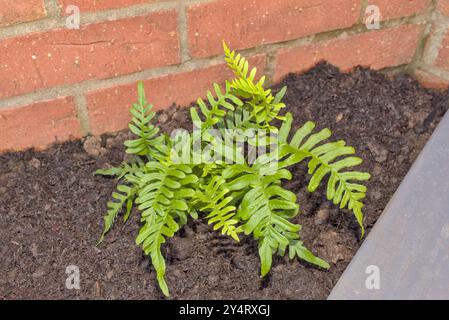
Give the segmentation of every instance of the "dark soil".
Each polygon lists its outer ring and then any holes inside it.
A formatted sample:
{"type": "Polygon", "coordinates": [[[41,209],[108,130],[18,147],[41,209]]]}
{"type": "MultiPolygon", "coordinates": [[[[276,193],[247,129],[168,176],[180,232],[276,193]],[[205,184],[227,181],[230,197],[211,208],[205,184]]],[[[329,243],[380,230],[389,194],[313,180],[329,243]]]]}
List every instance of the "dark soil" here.
{"type": "MultiPolygon", "coordinates": [[[[120,133],[57,145],[44,152],[27,151],[0,155],[0,298],[11,299],[36,298],[40,299],[57,298],[158,299],[162,297],[155,280],[155,273],[134,240],[139,227],[138,215],[134,214],[126,225],[119,221],[100,246],[95,246],[101,232],[106,204],[115,185],[115,180],[92,176],[93,171],[102,167],[119,164],[123,159],[124,151],[121,143],[128,134],[120,133]],[[69,264],[79,266],[81,277],[81,290],[69,290],[65,288],[66,268],[69,264]]],[[[445,94],[424,89],[414,80],[407,76],[390,77],[373,71],[358,69],[349,74],[343,74],[331,66],[321,64],[302,76],[291,75],[282,82],[289,88],[285,100],[289,111],[294,113],[297,127],[309,119],[319,123],[319,128],[329,127],[333,130],[335,139],[343,138],[357,149],[358,153],[365,161],[362,168],[373,173],[365,206],[365,224],[369,232],[447,108],[445,94]]],[[[267,299],[323,299],[327,296],[360,245],[358,228],[352,214],[335,208],[324,200],[322,190],[313,195],[306,192],[307,178],[300,167],[292,169],[295,177],[288,185],[298,196],[303,211],[298,220],[303,226],[301,233],[304,243],[317,254],[331,263],[330,271],[324,271],[298,261],[291,262],[280,258],[276,259],[270,277],[259,279],[259,260],[255,242],[247,238],[238,244],[213,232],[211,228],[201,222],[192,222],[166,244],[167,279],[173,299],[236,299],[240,298],[267,299]]],[[[187,110],[173,107],[158,116],[163,129],[169,131],[180,126],[190,128],[187,110]]]]}

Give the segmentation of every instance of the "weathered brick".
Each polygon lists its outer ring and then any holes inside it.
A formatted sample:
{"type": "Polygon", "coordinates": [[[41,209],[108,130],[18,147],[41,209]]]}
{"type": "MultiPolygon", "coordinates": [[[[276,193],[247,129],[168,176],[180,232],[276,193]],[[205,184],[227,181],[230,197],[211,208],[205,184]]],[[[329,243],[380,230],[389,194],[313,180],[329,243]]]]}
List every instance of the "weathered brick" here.
{"type": "Polygon", "coordinates": [[[449,16],[449,0],[438,0],[437,7],[439,11],[443,14],[447,16],[449,16]]]}
{"type": "MultiPolygon", "coordinates": [[[[186,72],[165,75],[160,77],[149,79],[144,81],[148,101],[154,105],[154,111],[175,104],[183,106],[188,105],[199,97],[204,97],[207,90],[211,90],[213,82],[223,83],[225,79],[232,77],[232,73],[228,69],[225,64],[220,64],[205,68],[186,72]]],[[[87,94],[88,107],[90,123],[93,134],[98,134],[120,130],[125,128],[130,120],[129,109],[132,103],[136,100],[137,92],[135,83],[94,91],[87,94]]],[[[251,65],[258,68],[258,75],[262,75],[265,64],[265,55],[258,55],[249,59],[251,65]]]]}
{"type": "Polygon", "coordinates": [[[22,150],[26,148],[33,147],[41,149],[56,141],[60,142],[68,140],[72,138],[78,138],[82,136],[80,126],[75,113],[74,101],[72,97],[65,97],[54,100],[40,102],[30,105],[5,109],[0,109],[0,152],[11,150],[22,150]]]}
{"type": "Polygon", "coordinates": [[[449,30],[444,37],[442,41],[440,49],[436,60],[434,63],[435,66],[445,69],[447,71],[449,71],[449,30]]]}
{"type": "Polygon", "coordinates": [[[196,57],[205,57],[222,53],[221,41],[224,40],[229,43],[232,48],[239,49],[253,47],[261,44],[285,41],[318,33],[351,26],[358,21],[360,10],[360,1],[352,0],[335,0],[331,1],[313,0],[254,0],[248,1],[221,0],[216,1],[189,5],[187,9],[188,29],[188,37],[191,54],[196,57]]]}
{"type": "Polygon", "coordinates": [[[419,38],[422,32],[423,26],[413,25],[403,25],[398,27],[378,31],[374,31],[320,43],[293,48],[287,48],[279,50],[276,57],[276,68],[274,77],[274,81],[279,81],[282,77],[291,72],[303,72],[311,68],[319,62],[325,60],[335,65],[345,72],[358,65],[375,69],[379,69],[396,66],[409,63],[412,59],[418,46],[419,38]]]}
{"type": "Polygon", "coordinates": [[[428,88],[443,90],[446,90],[449,86],[449,81],[427,72],[422,70],[416,70],[415,72],[415,76],[418,81],[424,86],[428,88]]]}
{"type": "Polygon", "coordinates": [[[70,5],[75,5],[80,9],[81,13],[86,12],[90,12],[102,10],[109,9],[121,8],[139,4],[150,3],[161,1],[162,0],[94,0],[96,1],[88,0],[57,0],[62,13],[65,13],[65,9],[70,5]]]}
{"type": "Polygon", "coordinates": [[[46,12],[44,2],[43,0],[32,0],[22,1],[0,0],[0,27],[12,25],[25,22],[37,20],[46,17],[46,12]]]}
{"type": "Polygon", "coordinates": [[[382,21],[392,19],[409,16],[425,12],[427,8],[430,4],[431,0],[375,0],[369,0],[368,3],[370,5],[375,5],[379,7],[382,21]]]}
{"type": "Polygon", "coordinates": [[[92,24],[84,26],[79,30],[60,29],[0,40],[0,98],[18,95],[39,89],[65,84],[70,84],[92,79],[102,79],[139,71],[156,67],[176,64],[180,62],[177,26],[177,15],[175,10],[166,10],[143,16],[92,24]]]}

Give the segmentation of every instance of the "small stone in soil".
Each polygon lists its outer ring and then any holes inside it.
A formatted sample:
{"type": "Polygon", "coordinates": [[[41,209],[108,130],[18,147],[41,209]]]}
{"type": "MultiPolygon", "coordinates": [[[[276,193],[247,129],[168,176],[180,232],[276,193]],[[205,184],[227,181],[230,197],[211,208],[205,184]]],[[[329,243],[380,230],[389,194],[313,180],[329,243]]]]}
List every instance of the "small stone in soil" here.
{"type": "Polygon", "coordinates": [[[238,269],[242,270],[246,270],[245,269],[247,266],[242,256],[237,255],[233,257],[232,256],[231,262],[232,266],[233,266],[238,269]]]}
{"type": "Polygon", "coordinates": [[[33,157],[29,162],[29,165],[34,168],[37,169],[41,166],[41,164],[40,160],[37,160],[39,159],[33,157]]]}
{"type": "Polygon", "coordinates": [[[96,254],[99,254],[103,251],[101,250],[96,247],[93,248],[96,254]]]}
{"type": "Polygon", "coordinates": [[[173,274],[175,278],[182,278],[183,274],[182,271],[178,270],[180,269],[176,269],[172,271],[173,274]]]}
{"type": "Polygon", "coordinates": [[[108,150],[114,147],[115,145],[116,138],[114,137],[109,137],[111,138],[107,138],[106,143],[106,149],[108,149],[108,150]]]}
{"type": "Polygon", "coordinates": [[[368,142],[367,145],[371,152],[374,157],[375,161],[381,163],[385,162],[388,158],[388,150],[381,146],[377,144],[370,142],[368,142]]]}
{"type": "Polygon", "coordinates": [[[37,278],[41,277],[46,273],[42,270],[39,270],[35,271],[32,275],[33,278],[37,278]]]}
{"type": "Polygon", "coordinates": [[[161,113],[158,119],[158,121],[161,125],[162,124],[166,123],[168,120],[168,115],[165,113],[161,113]]]}
{"type": "Polygon", "coordinates": [[[330,230],[322,232],[314,242],[314,243],[322,245],[324,250],[322,252],[322,258],[329,262],[336,263],[340,261],[349,261],[352,257],[352,252],[344,245],[344,241],[341,236],[337,232],[330,230]]]}
{"type": "Polygon", "coordinates": [[[173,120],[180,122],[181,122],[185,119],[184,118],[183,112],[178,110],[179,111],[176,111],[173,115],[173,120]]]}
{"type": "Polygon", "coordinates": [[[377,190],[372,190],[374,191],[370,192],[370,198],[373,200],[378,200],[382,197],[382,193],[381,192],[377,190]]]}
{"type": "Polygon", "coordinates": [[[103,155],[108,151],[105,148],[101,147],[101,139],[100,137],[88,136],[83,144],[83,146],[84,150],[90,155],[96,157],[103,155]]]}
{"type": "Polygon", "coordinates": [[[343,113],[339,113],[336,117],[336,123],[340,122],[343,118],[343,116],[344,118],[343,113]]]}
{"type": "Polygon", "coordinates": [[[316,225],[321,225],[327,223],[329,219],[329,209],[327,208],[323,208],[318,211],[316,215],[315,222],[316,225]]]}
{"type": "Polygon", "coordinates": [[[374,166],[373,172],[372,172],[374,176],[378,176],[382,174],[382,167],[380,165],[376,164],[374,166]]]}

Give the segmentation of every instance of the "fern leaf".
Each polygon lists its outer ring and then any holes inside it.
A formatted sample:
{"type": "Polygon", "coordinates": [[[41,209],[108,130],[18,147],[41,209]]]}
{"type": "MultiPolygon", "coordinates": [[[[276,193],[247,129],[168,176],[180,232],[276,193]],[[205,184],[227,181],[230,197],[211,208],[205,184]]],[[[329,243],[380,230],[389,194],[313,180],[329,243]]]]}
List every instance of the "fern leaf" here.
{"type": "Polygon", "coordinates": [[[138,209],[142,211],[142,219],[157,212],[161,207],[170,207],[175,210],[185,211],[182,202],[177,196],[186,198],[194,196],[194,189],[188,188],[184,188],[183,186],[197,181],[197,177],[191,173],[192,171],[189,166],[180,164],[172,165],[166,163],[156,162],[148,162],[146,166],[147,171],[140,179],[140,188],[136,202],[139,204],[138,209]]]}
{"type": "Polygon", "coordinates": [[[235,214],[236,206],[229,205],[233,200],[232,196],[227,196],[230,190],[225,187],[225,180],[219,176],[214,176],[207,185],[199,187],[203,190],[198,190],[194,202],[200,206],[200,211],[209,213],[206,217],[208,220],[208,224],[214,224],[213,230],[217,230],[221,229],[222,234],[225,234],[231,237],[238,242],[240,241],[237,233],[243,232],[241,228],[235,225],[240,221],[235,218],[235,214]]]}
{"type": "Polygon", "coordinates": [[[231,50],[227,46],[225,42],[223,42],[225,57],[228,66],[234,73],[236,78],[229,83],[229,85],[235,95],[240,96],[248,100],[247,103],[252,109],[252,115],[258,124],[264,123],[264,127],[271,128],[269,123],[274,119],[283,119],[283,117],[279,115],[280,110],[285,107],[285,104],[281,102],[286,90],[286,86],[274,97],[270,89],[266,90],[263,85],[266,78],[262,76],[256,83],[255,76],[257,72],[257,68],[252,68],[251,71],[247,59],[231,50]]]}
{"type": "Polygon", "coordinates": [[[123,172],[123,169],[120,167],[114,167],[110,168],[104,169],[99,169],[94,172],[94,175],[113,176],[121,176],[123,172]]]}
{"type": "Polygon", "coordinates": [[[211,91],[207,91],[207,103],[201,98],[198,99],[197,102],[199,108],[204,118],[204,121],[202,121],[196,109],[191,107],[191,114],[192,120],[197,127],[202,129],[203,133],[208,129],[212,128],[216,124],[226,115],[226,110],[234,111],[236,106],[238,107],[243,105],[243,102],[235,95],[231,93],[229,84],[227,82],[225,92],[222,91],[219,85],[215,83],[214,85],[214,95],[211,91]]]}
{"type": "Polygon", "coordinates": [[[362,159],[352,156],[355,152],[354,148],[346,146],[345,141],[329,142],[325,142],[331,135],[330,129],[324,129],[317,133],[312,133],[315,126],[312,122],[307,122],[304,126],[297,130],[292,139],[288,143],[288,136],[290,132],[292,120],[292,115],[288,113],[284,122],[280,129],[279,140],[281,144],[281,157],[285,157],[281,163],[281,167],[285,167],[298,163],[305,159],[309,159],[308,166],[308,173],[312,175],[307,189],[311,192],[316,190],[326,176],[329,176],[327,183],[327,199],[332,201],[335,205],[352,210],[360,226],[363,238],[364,233],[362,208],[364,204],[360,201],[366,196],[366,187],[358,182],[370,179],[370,174],[358,171],[349,171],[354,167],[362,163],[362,159]]]}
{"type": "Polygon", "coordinates": [[[304,247],[302,242],[297,240],[294,240],[290,242],[289,247],[289,258],[292,259],[296,256],[297,256],[301,259],[306,261],[312,264],[317,265],[327,270],[330,266],[327,262],[317,257],[309,250],[305,247],[304,247]]]}
{"type": "Polygon", "coordinates": [[[127,175],[134,175],[138,174],[143,171],[144,165],[143,161],[139,158],[135,158],[128,162],[122,162],[121,166],[103,169],[99,169],[94,172],[94,175],[115,176],[119,180],[123,178],[123,177],[127,177],[127,180],[131,180],[130,182],[133,182],[131,178],[127,175]]]}
{"type": "Polygon", "coordinates": [[[126,152],[130,154],[149,156],[156,160],[162,158],[168,153],[168,148],[165,143],[166,139],[167,139],[165,135],[158,135],[160,129],[150,124],[150,122],[154,117],[156,113],[152,111],[152,105],[148,103],[145,97],[145,93],[143,84],[141,81],[138,85],[138,103],[133,104],[130,110],[132,117],[129,128],[132,133],[137,136],[137,139],[125,141],[125,146],[127,147],[126,152]]]}
{"type": "Polygon", "coordinates": [[[158,283],[164,295],[169,297],[169,290],[164,278],[166,270],[165,261],[161,251],[161,245],[165,243],[165,237],[171,237],[179,230],[179,226],[169,213],[168,211],[161,211],[157,214],[153,215],[145,219],[145,224],[140,230],[136,240],[136,245],[141,245],[146,255],[150,255],[152,263],[156,271],[158,283]]]}
{"type": "MultiPolygon", "coordinates": [[[[122,209],[125,202],[129,201],[133,201],[135,193],[135,189],[125,185],[117,185],[117,191],[112,194],[113,198],[118,201],[111,201],[106,204],[108,208],[107,213],[104,218],[104,229],[99,241],[98,240],[98,244],[102,242],[106,233],[110,231],[118,215],[122,209]]],[[[127,217],[130,214],[127,212],[127,217]]],[[[131,211],[128,208],[127,211],[131,211]]]]}
{"type": "MultiPolygon", "coordinates": [[[[237,213],[236,218],[240,219],[244,222],[242,228],[246,235],[253,234],[254,238],[259,240],[259,254],[261,261],[261,275],[265,276],[271,268],[272,260],[272,255],[276,252],[283,254],[292,241],[299,239],[298,232],[302,226],[290,222],[289,219],[297,215],[299,211],[299,207],[296,203],[296,196],[290,191],[280,187],[281,179],[291,179],[291,173],[285,169],[280,169],[275,172],[268,175],[261,174],[261,169],[257,165],[250,167],[246,165],[231,165],[223,171],[223,177],[229,180],[227,187],[231,190],[245,190],[245,192],[237,213]]],[[[321,260],[316,260],[317,265],[321,260]]]]}
{"type": "Polygon", "coordinates": [[[165,271],[165,263],[161,251],[161,246],[165,241],[165,237],[172,237],[187,220],[185,212],[189,212],[189,207],[186,202],[188,199],[193,197],[195,193],[194,189],[187,187],[191,184],[196,182],[198,178],[192,174],[192,170],[189,166],[181,164],[173,164],[165,162],[148,162],[146,165],[146,172],[140,176],[139,189],[137,196],[136,202],[141,213],[142,219],[145,223],[140,232],[135,242],[143,247],[144,253],[151,256],[152,263],[157,273],[157,277],[160,287],[164,294],[168,296],[168,288],[164,279],[165,271]]]}

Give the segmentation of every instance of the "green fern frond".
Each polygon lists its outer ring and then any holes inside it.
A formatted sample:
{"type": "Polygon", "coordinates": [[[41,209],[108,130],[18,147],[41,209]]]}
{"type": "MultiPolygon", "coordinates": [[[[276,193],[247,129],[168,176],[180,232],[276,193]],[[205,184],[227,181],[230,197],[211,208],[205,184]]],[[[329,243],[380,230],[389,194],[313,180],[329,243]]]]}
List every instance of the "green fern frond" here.
{"type": "Polygon", "coordinates": [[[147,172],[141,176],[140,181],[138,195],[136,202],[138,205],[138,209],[142,211],[142,221],[148,216],[153,215],[164,208],[177,211],[185,211],[189,208],[186,203],[186,199],[190,198],[195,194],[195,190],[187,186],[198,181],[197,175],[192,174],[192,170],[188,165],[178,164],[172,164],[161,162],[149,162],[146,164],[147,172]]]}
{"type": "MultiPolygon", "coordinates": [[[[223,171],[223,177],[229,180],[227,187],[231,190],[237,191],[242,189],[246,191],[239,207],[238,212],[236,217],[244,222],[242,228],[246,235],[253,234],[254,238],[259,240],[259,255],[261,259],[261,275],[264,276],[270,271],[272,262],[272,255],[277,252],[282,256],[293,240],[299,239],[298,232],[302,226],[293,223],[288,220],[297,215],[299,211],[299,207],[296,202],[296,197],[294,193],[285,189],[280,186],[282,179],[291,179],[291,173],[285,169],[280,169],[269,175],[262,175],[260,169],[256,166],[251,167],[244,165],[234,165],[227,168],[223,171]]],[[[321,266],[324,266],[321,259],[316,258],[315,263],[321,266]]]]}
{"type": "Polygon", "coordinates": [[[265,127],[270,127],[271,129],[270,122],[274,119],[283,119],[283,117],[279,115],[280,110],[286,106],[281,101],[286,91],[286,86],[275,96],[271,93],[271,89],[264,89],[265,76],[263,76],[256,82],[255,78],[257,72],[257,68],[253,68],[249,72],[249,64],[246,58],[230,50],[227,46],[225,42],[223,42],[225,57],[228,66],[234,73],[236,78],[231,81],[229,85],[233,93],[247,100],[247,104],[251,106],[253,116],[258,124],[264,124],[265,127]]]}
{"type": "Polygon", "coordinates": [[[98,244],[102,242],[106,233],[110,231],[118,215],[126,202],[126,211],[123,219],[125,223],[128,219],[132,210],[134,200],[136,195],[137,189],[136,183],[139,175],[141,175],[144,171],[145,165],[143,161],[137,157],[128,162],[123,162],[120,166],[104,169],[99,169],[95,171],[94,175],[116,176],[119,181],[124,178],[124,181],[131,184],[131,187],[126,185],[120,184],[117,187],[117,191],[112,194],[113,198],[118,201],[111,201],[107,203],[108,210],[104,218],[104,229],[99,241],[98,244]]]}
{"type": "Polygon", "coordinates": [[[186,221],[186,217],[185,212],[189,212],[189,207],[186,201],[195,195],[195,190],[189,187],[189,185],[196,183],[198,179],[193,173],[189,166],[181,164],[172,164],[165,162],[153,162],[146,163],[146,172],[140,177],[139,188],[137,195],[136,202],[141,213],[142,221],[146,223],[139,232],[136,243],[141,246],[146,254],[151,256],[152,263],[157,273],[157,277],[160,287],[164,294],[168,296],[168,288],[164,280],[165,268],[165,263],[161,251],[161,246],[165,241],[165,237],[172,237],[186,221]]]}
{"type": "Polygon", "coordinates": [[[222,121],[217,124],[217,128],[221,131],[222,135],[226,133],[225,130],[234,130],[255,129],[259,127],[251,122],[251,117],[250,112],[243,106],[233,111],[228,111],[225,117],[222,121]]]}
{"type": "Polygon", "coordinates": [[[305,247],[301,241],[297,240],[291,240],[289,246],[289,258],[293,260],[296,256],[301,259],[310,263],[321,267],[325,269],[327,269],[331,266],[325,261],[317,257],[309,250],[305,247]]]}
{"type": "Polygon", "coordinates": [[[123,177],[127,177],[127,181],[132,182],[134,181],[127,175],[137,175],[141,173],[144,169],[145,165],[143,161],[139,158],[134,158],[128,162],[123,162],[119,167],[113,167],[105,169],[99,169],[94,172],[94,175],[115,176],[119,180],[123,178],[123,177]]]}
{"type": "Polygon", "coordinates": [[[208,224],[214,224],[213,230],[217,230],[221,229],[222,234],[225,234],[231,237],[235,240],[239,242],[238,233],[242,232],[241,228],[236,226],[240,220],[235,219],[236,210],[236,206],[229,205],[233,200],[232,196],[228,196],[229,189],[225,188],[225,181],[222,177],[215,175],[208,184],[199,188],[202,189],[197,191],[194,202],[199,204],[200,208],[200,211],[208,213],[206,217],[208,220],[208,224]]]}
{"type": "Polygon", "coordinates": [[[173,218],[168,210],[158,209],[158,213],[148,216],[145,220],[145,224],[140,230],[136,240],[136,245],[141,245],[146,255],[150,255],[152,263],[156,271],[158,283],[164,295],[169,297],[169,290],[165,280],[166,267],[164,258],[161,251],[161,245],[165,243],[165,237],[172,237],[180,228],[177,222],[173,218]]]}
{"type": "Polygon", "coordinates": [[[349,156],[355,154],[355,149],[346,145],[344,141],[322,143],[332,135],[330,129],[324,129],[317,133],[312,133],[315,126],[314,122],[307,122],[304,126],[297,130],[292,139],[288,143],[288,135],[290,131],[292,120],[292,116],[289,112],[280,130],[278,139],[281,144],[281,157],[286,157],[281,163],[282,167],[289,166],[298,163],[309,157],[308,168],[308,172],[312,177],[308,185],[308,190],[311,192],[315,191],[322,181],[325,176],[329,175],[327,186],[327,199],[332,201],[342,209],[346,207],[352,210],[360,226],[363,238],[364,233],[362,208],[363,204],[361,200],[365,198],[367,189],[364,185],[358,183],[358,181],[365,181],[370,179],[370,174],[365,172],[355,171],[342,171],[349,169],[362,163],[362,159],[357,157],[349,156]]]}
{"type": "Polygon", "coordinates": [[[95,175],[112,176],[119,177],[123,175],[124,173],[124,171],[122,167],[121,166],[119,167],[113,167],[105,169],[99,169],[94,172],[94,176],[95,175]]]}
{"type": "Polygon", "coordinates": [[[106,204],[108,208],[107,213],[104,218],[104,229],[99,241],[98,240],[98,244],[102,242],[106,233],[110,231],[118,215],[122,209],[125,203],[128,203],[126,212],[125,217],[129,216],[136,191],[136,189],[130,187],[125,185],[117,185],[117,192],[113,192],[112,196],[116,201],[111,201],[106,204]],[[131,205],[128,204],[131,203],[131,205]]]}
{"type": "Polygon", "coordinates": [[[216,124],[226,115],[226,111],[229,110],[233,111],[237,105],[238,107],[243,105],[243,102],[236,96],[230,92],[230,88],[228,82],[226,85],[225,92],[223,92],[218,84],[214,83],[214,89],[215,97],[211,91],[207,91],[207,104],[202,98],[198,98],[197,103],[204,118],[204,121],[202,121],[196,109],[197,108],[191,108],[191,117],[193,122],[196,126],[204,131],[211,128],[216,124]]]}
{"type": "Polygon", "coordinates": [[[137,139],[125,141],[125,146],[127,147],[126,152],[130,154],[142,155],[149,156],[153,159],[161,159],[167,154],[168,148],[165,143],[166,137],[164,134],[158,135],[160,128],[151,125],[150,121],[154,118],[155,114],[152,110],[152,105],[148,103],[145,97],[145,93],[143,84],[141,81],[138,85],[138,103],[133,104],[130,110],[132,117],[129,128],[132,133],[138,137],[137,139]]]}

